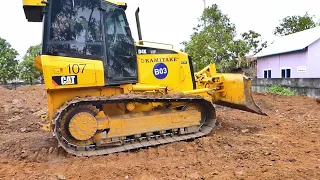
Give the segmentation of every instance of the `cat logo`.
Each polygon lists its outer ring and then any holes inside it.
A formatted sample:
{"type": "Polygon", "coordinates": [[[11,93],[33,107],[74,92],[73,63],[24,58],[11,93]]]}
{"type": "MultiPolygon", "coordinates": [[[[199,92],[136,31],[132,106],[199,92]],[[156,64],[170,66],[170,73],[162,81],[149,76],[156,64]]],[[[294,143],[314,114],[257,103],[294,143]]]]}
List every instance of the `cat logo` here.
{"type": "Polygon", "coordinates": [[[74,75],[70,76],[53,76],[52,78],[52,82],[55,86],[64,85],[74,85],[78,83],[77,80],[77,75],[74,75]]]}
{"type": "Polygon", "coordinates": [[[75,84],[75,76],[61,76],[61,84],[64,85],[70,85],[75,84]]]}

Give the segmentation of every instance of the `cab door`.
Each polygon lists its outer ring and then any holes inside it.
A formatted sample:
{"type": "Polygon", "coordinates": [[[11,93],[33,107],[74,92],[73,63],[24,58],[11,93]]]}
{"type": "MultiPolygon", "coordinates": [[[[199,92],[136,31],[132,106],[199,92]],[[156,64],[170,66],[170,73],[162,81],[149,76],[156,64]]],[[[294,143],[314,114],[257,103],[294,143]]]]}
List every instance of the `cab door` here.
{"type": "Polygon", "coordinates": [[[138,79],[137,73],[136,50],[127,19],[124,10],[121,8],[110,4],[103,13],[103,17],[105,37],[106,58],[105,69],[105,81],[107,85],[116,84],[136,83],[138,79]]]}

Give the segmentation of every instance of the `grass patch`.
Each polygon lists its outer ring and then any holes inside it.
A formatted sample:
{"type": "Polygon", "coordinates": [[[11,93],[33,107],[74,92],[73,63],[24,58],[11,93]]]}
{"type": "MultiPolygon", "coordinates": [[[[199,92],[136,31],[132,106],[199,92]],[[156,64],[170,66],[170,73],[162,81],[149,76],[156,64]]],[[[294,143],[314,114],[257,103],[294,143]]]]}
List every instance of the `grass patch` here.
{"type": "Polygon", "coordinates": [[[267,90],[268,93],[283,95],[288,96],[295,96],[296,94],[296,92],[287,88],[283,87],[279,85],[274,85],[269,88],[267,90]]]}

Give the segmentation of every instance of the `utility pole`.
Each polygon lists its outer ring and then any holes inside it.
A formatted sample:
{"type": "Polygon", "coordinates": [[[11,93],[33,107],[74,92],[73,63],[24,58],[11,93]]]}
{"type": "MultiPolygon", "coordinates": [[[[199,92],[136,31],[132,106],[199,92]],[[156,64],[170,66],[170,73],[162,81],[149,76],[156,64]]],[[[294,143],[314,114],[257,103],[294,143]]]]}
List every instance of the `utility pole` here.
{"type": "MultiPolygon", "coordinates": [[[[206,0],[203,0],[204,6],[204,11],[206,8],[206,0]]],[[[206,28],[206,20],[204,20],[204,28],[206,28]]]]}

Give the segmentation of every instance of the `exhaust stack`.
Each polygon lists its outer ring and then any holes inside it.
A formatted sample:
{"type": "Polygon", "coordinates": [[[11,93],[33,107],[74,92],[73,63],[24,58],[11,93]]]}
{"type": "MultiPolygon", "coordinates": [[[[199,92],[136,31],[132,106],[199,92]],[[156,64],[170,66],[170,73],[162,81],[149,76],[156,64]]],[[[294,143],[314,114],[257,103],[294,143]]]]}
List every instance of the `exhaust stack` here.
{"type": "MultiPolygon", "coordinates": [[[[135,12],[136,21],[138,33],[139,40],[142,40],[141,28],[140,24],[139,15],[139,6],[135,12]]],[[[141,43],[142,45],[142,42],[141,43]]]]}

